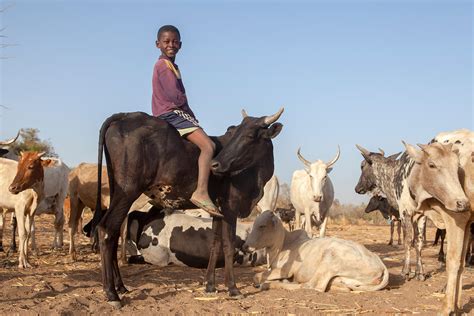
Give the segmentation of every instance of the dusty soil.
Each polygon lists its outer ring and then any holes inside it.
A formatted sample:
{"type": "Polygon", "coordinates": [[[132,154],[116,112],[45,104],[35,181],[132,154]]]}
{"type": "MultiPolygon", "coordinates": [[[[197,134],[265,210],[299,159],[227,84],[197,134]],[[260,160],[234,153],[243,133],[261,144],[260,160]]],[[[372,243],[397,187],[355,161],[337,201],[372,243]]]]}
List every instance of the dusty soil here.
{"type": "MultiPolygon", "coordinates": [[[[100,280],[99,255],[91,253],[88,238],[79,236],[79,253],[77,262],[71,262],[67,252],[67,240],[63,250],[55,251],[49,249],[53,236],[52,216],[45,215],[37,219],[37,237],[41,253],[32,256],[30,262],[36,267],[20,271],[17,267],[17,255],[0,254],[0,314],[123,314],[151,313],[184,315],[203,314],[313,314],[317,313],[378,315],[383,314],[411,314],[434,315],[440,307],[443,295],[436,292],[442,288],[446,279],[444,269],[440,269],[436,260],[438,247],[427,246],[424,253],[426,271],[432,275],[424,282],[413,280],[406,282],[399,275],[401,270],[402,246],[387,246],[389,226],[343,225],[328,225],[328,235],[354,240],[361,243],[379,255],[390,270],[390,283],[387,289],[377,292],[364,293],[356,292],[336,292],[320,293],[310,290],[289,291],[276,289],[261,292],[252,286],[252,277],[259,268],[235,268],[238,285],[246,297],[240,300],[229,300],[223,285],[223,270],[217,269],[217,280],[220,284],[218,295],[206,296],[203,287],[204,270],[172,266],[161,268],[149,265],[126,265],[121,268],[125,283],[129,290],[123,297],[124,307],[118,311],[106,303],[100,280]]],[[[463,277],[463,308],[466,313],[474,315],[474,269],[468,268],[463,277]]],[[[434,238],[434,229],[430,228],[427,234],[429,246],[434,238]]]]}

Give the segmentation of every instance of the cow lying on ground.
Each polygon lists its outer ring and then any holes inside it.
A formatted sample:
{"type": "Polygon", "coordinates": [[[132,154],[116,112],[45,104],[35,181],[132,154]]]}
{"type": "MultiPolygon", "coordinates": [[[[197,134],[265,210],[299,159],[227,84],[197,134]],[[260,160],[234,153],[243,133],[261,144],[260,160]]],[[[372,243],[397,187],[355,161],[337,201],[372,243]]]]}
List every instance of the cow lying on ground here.
{"type": "Polygon", "coordinates": [[[269,286],[288,289],[309,288],[323,292],[332,288],[336,288],[363,291],[374,291],[382,289],[389,283],[389,272],[380,258],[363,246],[352,241],[348,241],[336,238],[319,238],[309,239],[305,231],[297,230],[290,232],[285,230],[279,218],[270,212],[263,212],[255,221],[252,230],[245,243],[243,248],[258,249],[265,248],[269,255],[270,269],[255,276],[255,281],[258,286],[268,282],[269,286]],[[291,284],[278,282],[284,280],[294,280],[291,284]]]}
{"type": "Polygon", "coordinates": [[[381,213],[384,218],[390,222],[390,239],[388,245],[393,245],[393,237],[395,221],[397,223],[398,245],[401,245],[401,223],[398,210],[389,205],[387,199],[379,196],[373,196],[370,200],[365,210],[365,213],[369,213],[377,210],[381,213]]]}
{"type": "MultiPolygon", "coordinates": [[[[129,263],[144,262],[160,266],[166,266],[172,264],[202,269],[207,267],[210,253],[210,246],[214,236],[212,230],[212,219],[195,217],[191,216],[179,211],[163,210],[153,207],[146,213],[135,211],[130,213],[128,217],[127,244],[127,251],[132,255],[129,259],[129,263]]],[[[233,263],[241,265],[260,265],[265,263],[266,259],[262,251],[249,254],[242,253],[242,246],[250,231],[252,225],[238,222],[236,229],[236,239],[234,245],[236,249],[233,263]]],[[[221,252],[216,263],[218,267],[224,267],[224,258],[221,252]]]]}

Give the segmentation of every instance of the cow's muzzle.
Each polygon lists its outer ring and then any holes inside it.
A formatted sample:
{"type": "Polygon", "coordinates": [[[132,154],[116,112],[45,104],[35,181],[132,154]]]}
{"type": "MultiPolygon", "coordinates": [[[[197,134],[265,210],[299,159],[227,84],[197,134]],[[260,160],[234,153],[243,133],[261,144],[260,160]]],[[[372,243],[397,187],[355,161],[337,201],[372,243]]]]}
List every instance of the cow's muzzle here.
{"type": "Polygon", "coordinates": [[[9,189],[10,193],[15,194],[15,195],[18,194],[22,191],[20,187],[20,186],[13,184],[9,186],[9,189]]]}
{"type": "Polygon", "coordinates": [[[255,251],[255,248],[251,247],[246,243],[245,242],[242,246],[242,251],[246,253],[250,253],[255,251]]]}
{"type": "Polygon", "coordinates": [[[223,175],[227,173],[228,172],[228,168],[225,168],[220,162],[216,160],[212,160],[211,163],[210,168],[213,174],[216,175],[223,175]]]}
{"type": "Polygon", "coordinates": [[[461,199],[463,200],[457,200],[456,203],[456,210],[459,212],[467,211],[470,210],[471,206],[469,200],[465,199],[461,199]]]}

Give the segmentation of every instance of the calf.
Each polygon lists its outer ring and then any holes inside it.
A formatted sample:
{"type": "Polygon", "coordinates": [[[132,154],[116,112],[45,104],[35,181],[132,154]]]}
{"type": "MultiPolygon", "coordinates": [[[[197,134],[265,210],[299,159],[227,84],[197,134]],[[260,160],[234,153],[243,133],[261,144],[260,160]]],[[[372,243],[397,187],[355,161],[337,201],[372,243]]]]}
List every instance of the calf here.
{"type": "Polygon", "coordinates": [[[401,223],[398,210],[389,205],[387,199],[379,196],[373,196],[370,200],[365,210],[365,213],[369,213],[378,210],[386,220],[388,220],[390,224],[390,239],[388,245],[393,245],[393,240],[394,226],[395,222],[397,223],[398,245],[401,245],[401,223]]]}
{"type": "Polygon", "coordinates": [[[28,243],[31,233],[31,227],[36,209],[39,203],[43,199],[44,193],[44,187],[43,183],[44,177],[44,172],[41,157],[44,153],[30,152],[22,152],[18,163],[12,160],[0,158],[0,174],[3,174],[0,178],[0,207],[4,209],[14,209],[18,223],[19,245],[19,268],[32,267],[28,261],[28,243]]]}
{"type": "Polygon", "coordinates": [[[292,206],[290,209],[280,208],[275,209],[275,213],[282,221],[284,223],[288,225],[289,231],[293,231],[295,228],[295,210],[292,206]]]}
{"type": "MultiPolygon", "coordinates": [[[[153,206],[147,213],[136,211],[131,212],[128,217],[127,244],[127,249],[133,256],[129,258],[129,262],[145,262],[160,266],[166,266],[172,264],[197,268],[206,268],[208,264],[211,243],[213,238],[211,218],[201,218],[188,215],[179,211],[161,210],[153,206]],[[193,240],[200,242],[198,243],[189,242],[193,240]]],[[[261,252],[247,254],[242,251],[242,246],[251,228],[250,224],[238,222],[236,232],[234,263],[241,265],[259,265],[265,263],[265,255],[261,252]]],[[[217,261],[217,267],[224,267],[224,258],[221,252],[217,261]]]]}
{"type": "Polygon", "coordinates": [[[363,246],[352,241],[326,237],[310,239],[304,231],[300,230],[289,232],[285,230],[279,218],[270,212],[263,212],[255,221],[252,230],[245,243],[243,248],[258,249],[265,248],[269,255],[270,269],[255,276],[255,282],[259,286],[268,281],[270,286],[281,287],[290,289],[303,288],[309,288],[324,292],[334,287],[346,290],[373,291],[383,289],[389,282],[389,272],[380,258],[363,246]],[[292,284],[286,284],[278,281],[293,279],[292,284]]]}

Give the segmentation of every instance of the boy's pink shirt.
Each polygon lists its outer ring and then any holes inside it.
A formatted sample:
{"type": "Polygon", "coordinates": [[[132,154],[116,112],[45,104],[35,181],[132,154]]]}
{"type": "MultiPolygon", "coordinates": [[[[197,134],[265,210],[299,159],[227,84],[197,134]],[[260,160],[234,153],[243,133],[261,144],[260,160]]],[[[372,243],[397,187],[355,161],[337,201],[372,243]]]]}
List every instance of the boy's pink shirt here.
{"type": "MultiPolygon", "coordinates": [[[[157,61],[154,66],[152,81],[152,114],[155,116],[170,112],[177,109],[184,110],[194,117],[195,116],[188,104],[184,86],[181,79],[178,79],[173,71],[166,64],[165,59],[166,59],[172,62],[168,57],[162,55],[157,61]]],[[[173,63],[176,69],[178,69],[177,65],[173,63]]]]}

